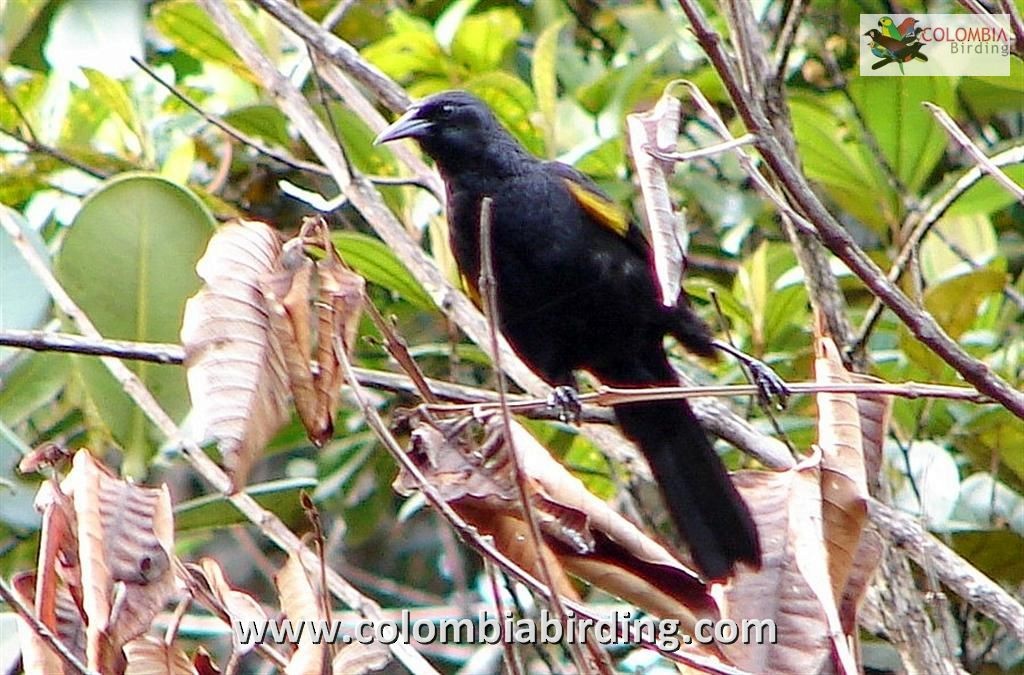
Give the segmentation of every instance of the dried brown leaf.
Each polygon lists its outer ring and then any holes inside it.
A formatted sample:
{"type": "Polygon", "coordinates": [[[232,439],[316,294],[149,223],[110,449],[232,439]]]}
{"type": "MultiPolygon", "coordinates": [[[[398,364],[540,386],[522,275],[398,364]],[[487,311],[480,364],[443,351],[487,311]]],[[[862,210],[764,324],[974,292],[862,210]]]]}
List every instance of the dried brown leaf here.
{"type": "MultiPolygon", "coordinates": [[[[228,582],[218,562],[210,558],[202,558],[198,565],[190,564],[186,566],[194,581],[201,582],[199,595],[205,595],[202,591],[208,592],[210,596],[208,600],[213,602],[216,608],[225,615],[233,627],[237,624],[249,625],[254,622],[258,624],[267,620],[267,616],[259,602],[251,595],[233,588],[228,582]]],[[[243,644],[238,640],[238,635],[234,634],[234,650],[240,654],[246,654],[255,647],[255,643],[243,644]]]]}
{"type": "MultiPolygon", "coordinates": [[[[857,402],[861,427],[866,479],[870,493],[873,487],[878,485],[883,454],[884,441],[888,431],[894,397],[887,395],[872,393],[857,395],[857,402]]],[[[875,384],[883,382],[879,378],[859,373],[848,373],[853,383],[875,384]]]]}
{"type": "MultiPolygon", "coordinates": [[[[556,559],[550,569],[565,570],[659,616],[679,619],[684,627],[692,627],[695,618],[718,617],[717,605],[697,576],[667,550],[586,489],[583,483],[556,461],[525,429],[513,422],[513,437],[534,497],[531,501],[547,544],[556,559]]],[[[490,425],[491,433],[479,451],[461,435],[422,425],[414,430],[411,455],[431,484],[467,520],[483,532],[492,535],[500,550],[536,576],[540,565],[521,514],[514,474],[495,422],[490,425]]],[[[415,481],[403,471],[396,480],[395,488],[406,495],[415,488],[415,481]]],[[[559,572],[555,584],[571,598],[576,593],[559,572]]]]}
{"type": "Polygon", "coordinates": [[[35,594],[35,615],[46,625],[52,629],[56,627],[56,600],[60,581],[64,582],[67,592],[81,603],[81,583],[78,550],[77,523],[72,502],[60,489],[59,485],[50,480],[41,484],[35,499],[35,507],[43,513],[38,559],[35,594]]]}
{"type": "Polygon", "coordinates": [[[798,464],[794,469],[781,472],[742,471],[734,475],[734,479],[755,520],[762,544],[763,556],[761,569],[755,572],[742,566],[726,590],[726,611],[728,618],[736,621],[769,619],[775,622],[778,641],[774,644],[722,644],[719,648],[735,665],[750,672],[793,673],[817,673],[831,670],[828,660],[832,650],[829,638],[829,619],[816,586],[830,590],[827,573],[821,512],[819,455],[798,464]],[[816,582],[807,578],[808,573],[819,576],[816,582]],[[820,562],[820,569],[812,570],[815,560],[820,562]]]}
{"type": "Polygon", "coordinates": [[[218,229],[196,269],[206,285],[186,303],[181,339],[185,349],[189,389],[197,425],[203,436],[214,438],[236,484],[242,484],[253,460],[289,416],[288,402],[289,390],[284,356],[278,342],[271,338],[270,320],[259,281],[277,272],[282,249],[276,233],[263,223],[252,221],[234,221],[218,229]]]}
{"type": "Polygon", "coordinates": [[[142,636],[127,643],[124,648],[127,664],[125,675],[198,675],[197,671],[183,650],[173,644],[167,645],[161,640],[152,636],[142,636]]]}
{"type": "Polygon", "coordinates": [[[193,666],[199,675],[220,675],[222,671],[213,660],[208,651],[203,646],[199,646],[193,658],[193,666]]]}
{"type": "MultiPolygon", "coordinates": [[[[828,548],[829,573],[835,598],[841,595],[852,567],[862,531],[867,519],[867,491],[860,418],[856,394],[820,393],[816,396],[818,411],[818,443],[822,452],[822,508],[826,541],[828,548]]],[[[848,384],[850,379],[843,365],[836,344],[828,337],[819,339],[815,369],[816,381],[823,384],[848,384]]]]}
{"type": "MultiPolygon", "coordinates": [[[[288,560],[274,578],[283,613],[293,622],[326,620],[318,595],[297,552],[289,552],[288,560]]],[[[321,644],[315,644],[310,630],[304,630],[285,671],[289,675],[322,675],[324,668],[324,658],[331,658],[330,645],[325,642],[321,644]]]]}
{"type": "Polygon", "coordinates": [[[391,654],[388,648],[376,642],[368,644],[353,642],[340,649],[332,661],[332,674],[337,675],[359,675],[380,670],[386,667],[391,662],[391,654]]]}
{"type": "Polygon", "coordinates": [[[74,455],[72,470],[61,484],[61,490],[69,496],[73,504],[77,523],[78,557],[81,573],[82,606],[87,620],[87,658],[90,666],[106,672],[119,660],[122,646],[148,629],[153,619],[173,592],[175,584],[170,562],[173,548],[173,520],[169,494],[166,488],[147,488],[128,483],[115,477],[84,449],[74,455]]]}
{"type": "MultiPolygon", "coordinates": [[[[62,587],[54,591],[51,610],[53,623],[47,623],[48,627],[80,661],[85,662],[85,628],[81,615],[66,588],[62,587]]],[[[67,672],[63,662],[44,640],[36,633],[34,629],[19,616],[17,621],[20,647],[22,655],[22,667],[26,675],[50,675],[67,672]]],[[[12,580],[13,589],[25,605],[31,607],[35,602],[36,573],[30,571],[17,574],[12,580]]]]}
{"type": "Polygon", "coordinates": [[[681,102],[670,93],[671,83],[651,111],[627,115],[626,123],[632,157],[635,165],[651,236],[654,259],[663,305],[672,307],[677,303],[684,266],[684,252],[687,246],[684,215],[674,211],[669,195],[668,178],[674,171],[674,163],[654,157],[648,150],[674,149],[679,130],[681,111],[681,102]]]}

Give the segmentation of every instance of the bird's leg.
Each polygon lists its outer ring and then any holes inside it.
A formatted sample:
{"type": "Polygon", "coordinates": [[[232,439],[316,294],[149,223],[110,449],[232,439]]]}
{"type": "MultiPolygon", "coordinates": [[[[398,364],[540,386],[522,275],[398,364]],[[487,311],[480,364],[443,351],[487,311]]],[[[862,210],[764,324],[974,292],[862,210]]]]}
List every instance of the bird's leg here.
{"type": "Polygon", "coordinates": [[[762,361],[745,353],[727,342],[714,338],[713,343],[714,347],[733,356],[745,365],[749,372],[753,383],[758,389],[758,399],[768,406],[774,401],[779,409],[784,408],[791,392],[785,382],[772,368],[762,361]]]}

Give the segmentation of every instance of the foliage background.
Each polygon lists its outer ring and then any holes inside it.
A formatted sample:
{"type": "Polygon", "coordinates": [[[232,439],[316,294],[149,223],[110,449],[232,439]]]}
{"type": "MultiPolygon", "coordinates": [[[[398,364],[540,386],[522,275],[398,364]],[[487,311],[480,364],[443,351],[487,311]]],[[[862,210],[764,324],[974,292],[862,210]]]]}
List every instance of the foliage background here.
{"type": "MultiPolygon", "coordinates": [[[[164,80],[237,129],[294,158],[316,159],[200,7],[188,0],[10,0],[0,7],[0,203],[51,262],[58,278],[108,338],[177,343],[184,302],[199,286],[192,269],[217,221],[245,213],[291,233],[318,200],[336,194],[330,179],[268,157],[228,138],[130,61],[141,58],[164,80]]],[[[352,1],[334,31],[415,97],[457,86],[479,94],[533,153],[573,163],[636,213],[639,205],[624,137],[624,115],[651,106],[669,82],[682,76],[696,83],[740,134],[742,127],[679,8],[670,2],[394,2],[352,1]]],[[[973,164],[919,103],[930,100],[947,110],[991,156],[1020,146],[1024,114],[1024,64],[1017,55],[1009,78],[859,78],[857,20],[860,12],[896,12],[895,6],[870,3],[809,3],[782,74],[803,168],[859,245],[887,270],[916,222],[973,164]]],[[[1,349],[0,362],[0,575],[33,566],[39,521],[30,501],[35,487],[13,469],[26,449],[49,440],[93,449],[140,481],[167,481],[174,495],[179,554],[217,557],[239,585],[258,595],[281,557],[226,504],[211,498],[93,357],[1,349]]],[[[389,487],[396,470],[358,414],[343,405],[334,442],[315,452],[295,422],[277,437],[251,477],[265,504],[299,531],[307,527],[296,500],[299,489],[310,490],[329,523],[329,543],[342,572],[383,604],[445,605],[488,596],[479,562],[419,500],[401,501],[389,487]]],[[[1020,596],[1024,573],[1024,425],[1003,408],[954,401],[900,399],[895,406],[885,468],[897,503],[987,574],[1020,596]]],[[[687,288],[712,324],[727,323],[736,345],[768,361],[789,381],[809,379],[811,314],[800,266],[772,205],[753,189],[732,154],[680,164],[670,186],[692,231],[687,288]],[[725,317],[719,320],[707,301],[715,291],[725,317]]],[[[925,238],[902,284],[965,349],[1019,389],[1024,378],[1024,332],[1021,327],[1024,255],[1024,206],[986,177],[957,198],[925,238]]],[[[481,385],[493,384],[485,355],[459,335],[354,208],[343,204],[328,215],[343,255],[369,280],[372,299],[396,323],[427,375],[481,385]]],[[[337,135],[355,169],[372,176],[397,177],[403,172],[389,149],[371,146],[374,133],[357,113],[322,92],[301,41],[252,4],[231,3],[280,69],[299,84],[337,135]]],[[[915,340],[892,314],[884,310],[867,343],[872,372],[889,381],[959,382],[955,372],[915,340]]],[[[1024,648],[954,596],[936,611],[964,640],[957,657],[969,672],[1021,669],[1024,648]]],[[[0,321],[3,329],[58,328],[65,324],[4,234],[0,235],[0,321]]],[[[623,493],[616,471],[596,448],[564,425],[536,422],[530,427],[603,498],[623,493]]],[[[450,278],[457,279],[436,202],[417,187],[381,185],[386,202],[410,225],[450,278]]],[[[136,363],[133,368],[177,421],[187,421],[188,397],[181,367],[136,363]]],[[[798,397],[777,419],[797,448],[813,441],[813,403],[798,397]]],[[[833,261],[854,327],[862,322],[874,297],[840,263],[833,261]]],[[[719,137],[684,103],[681,150],[715,144],[719,137]]],[[[367,368],[392,368],[373,327],[364,321],[356,359],[367,368]]],[[[740,383],[744,376],[734,364],[683,362],[700,382],[740,383]]],[[[868,635],[867,664],[882,670],[895,669],[898,656],[868,635]]],[[[754,3],[770,35],[777,33],[788,2],[754,3]]],[[[321,20],[336,3],[310,0],[297,3],[313,20],[321,20]]],[[[905,12],[959,11],[952,4],[910,2],[905,12]]],[[[387,413],[411,401],[382,393],[376,403],[387,413]]],[[[733,468],[750,462],[724,443],[720,448],[733,468]]],[[[1003,167],[1017,183],[1024,183],[1024,164],[1003,167]]],[[[748,410],[759,429],[773,433],[759,410],[748,410]]],[[[454,668],[469,655],[455,650],[443,657],[454,668]]],[[[715,6],[704,7],[718,29],[726,28],[715,6]]]]}

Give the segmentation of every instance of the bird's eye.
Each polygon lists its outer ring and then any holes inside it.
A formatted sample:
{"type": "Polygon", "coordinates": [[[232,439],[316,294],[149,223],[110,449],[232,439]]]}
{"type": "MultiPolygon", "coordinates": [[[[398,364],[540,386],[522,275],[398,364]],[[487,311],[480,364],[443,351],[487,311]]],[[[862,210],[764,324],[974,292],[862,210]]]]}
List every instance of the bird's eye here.
{"type": "Polygon", "coordinates": [[[441,106],[439,110],[441,117],[451,117],[455,110],[454,105],[446,104],[441,106]]]}

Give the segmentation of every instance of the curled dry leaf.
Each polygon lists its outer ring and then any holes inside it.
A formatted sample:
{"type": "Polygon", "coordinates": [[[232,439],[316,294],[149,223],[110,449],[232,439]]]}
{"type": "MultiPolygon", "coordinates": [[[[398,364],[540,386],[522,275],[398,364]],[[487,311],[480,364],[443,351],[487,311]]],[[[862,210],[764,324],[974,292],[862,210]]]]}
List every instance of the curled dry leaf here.
{"type": "MultiPolygon", "coordinates": [[[[54,590],[48,609],[52,620],[43,622],[80,662],[86,661],[86,639],[84,622],[76,604],[66,586],[62,586],[54,590]]],[[[26,675],[49,675],[68,671],[64,663],[34,629],[19,616],[17,621],[23,668],[26,675]]],[[[12,580],[13,589],[25,605],[30,607],[37,603],[36,591],[37,581],[36,572],[20,572],[12,580]]]]}
{"type": "MultiPolygon", "coordinates": [[[[274,578],[283,613],[292,623],[327,621],[317,593],[297,552],[289,552],[288,560],[274,578]]],[[[289,675],[321,675],[324,671],[324,660],[332,658],[332,645],[325,641],[319,644],[314,642],[311,631],[304,630],[285,671],[289,675]]]]}
{"type": "Polygon", "coordinates": [[[366,644],[354,642],[341,648],[332,661],[332,673],[336,675],[361,675],[383,669],[391,662],[391,653],[388,648],[377,642],[366,644]]]}
{"type": "MultiPolygon", "coordinates": [[[[238,624],[249,625],[253,623],[259,624],[267,620],[266,613],[255,598],[230,586],[218,562],[209,558],[202,558],[198,564],[186,564],[187,575],[186,581],[193,596],[228,621],[233,628],[238,624]]],[[[241,644],[237,631],[233,631],[233,648],[237,653],[246,654],[254,648],[254,644],[241,644]]]]}
{"type": "Polygon", "coordinates": [[[204,436],[215,438],[222,456],[237,484],[242,483],[255,454],[262,449],[288,417],[288,388],[285,361],[280,345],[271,336],[269,320],[259,281],[277,271],[282,250],[277,234],[262,222],[234,221],[220,228],[211,239],[206,252],[195,268],[206,285],[186,303],[181,333],[194,418],[204,436]]]}
{"type": "Polygon", "coordinates": [[[670,83],[654,108],[646,112],[627,115],[626,122],[632,158],[635,165],[651,236],[654,259],[663,305],[670,307],[677,303],[684,266],[684,253],[687,247],[684,214],[674,212],[669,195],[667,178],[674,172],[674,163],[654,156],[649,150],[674,149],[679,130],[681,111],[681,102],[669,92],[674,83],[670,83]]]}
{"type": "MultiPolygon", "coordinates": [[[[548,453],[526,430],[513,421],[513,437],[533,496],[531,505],[540,524],[550,557],[556,563],[548,569],[568,572],[661,617],[679,619],[684,627],[692,627],[696,618],[717,618],[718,606],[699,579],[672,554],[592,493],[548,453]]],[[[495,545],[512,560],[539,578],[539,565],[520,509],[514,473],[495,417],[487,425],[489,433],[478,451],[458,423],[436,428],[422,423],[414,430],[411,456],[425,476],[451,506],[479,530],[494,537],[495,545]]],[[[408,494],[416,488],[415,478],[402,471],[394,484],[399,493],[408,494]]],[[[572,585],[562,576],[554,581],[568,598],[576,597],[572,585]]]]}
{"type": "MultiPolygon", "coordinates": [[[[793,469],[781,472],[742,471],[734,475],[734,479],[756,522],[763,552],[762,568],[755,572],[741,565],[726,590],[725,610],[728,618],[738,622],[774,620],[778,641],[773,644],[722,644],[719,649],[738,667],[751,672],[792,673],[818,673],[831,671],[829,660],[831,654],[829,610],[822,602],[821,592],[831,592],[825,559],[824,535],[821,515],[820,454],[816,454],[793,469]]],[[[831,603],[832,614],[836,612],[834,599],[831,603]]]]}
{"type": "Polygon", "coordinates": [[[335,342],[351,345],[362,308],[364,280],[343,265],[330,240],[328,228],[322,218],[307,218],[298,236],[282,245],[275,232],[261,222],[235,221],[218,230],[196,268],[206,285],[186,305],[182,331],[194,417],[204,436],[214,437],[236,484],[242,483],[254,458],[289,417],[288,398],[293,397],[302,422],[314,444],[320,446],[332,436],[334,411],[340,394],[341,376],[335,342]],[[304,251],[308,243],[324,249],[324,259],[314,264],[304,251]],[[309,303],[316,301],[315,332],[309,303]],[[316,368],[310,366],[314,340],[316,368]]]}
{"type": "MultiPolygon", "coordinates": [[[[880,397],[859,404],[854,394],[818,394],[818,445],[816,453],[792,470],[776,473],[740,472],[736,480],[757,524],[765,557],[760,572],[742,571],[733,580],[726,593],[728,616],[733,619],[775,619],[778,639],[777,645],[722,645],[721,650],[739,667],[756,672],[855,672],[857,668],[850,646],[857,638],[856,611],[879,560],[881,549],[877,532],[866,530],[867,474],[864,455],[880,451],[890,402],[880,397]]],[[[848,383],[860,379],[845,371],[833,340],[819,337],[816,376],[821,383],[848,383]]]]}
{"type": "Polygon", "coordinates": [[[86,663],[101,672],[118,672],[123,663],[121,650],[124,644],[146,631],[173,592],[175,583],[170,564],[173,544],[173,524],[169,493],[166,488],[145,488],[119,480],[93,458],[87,450],[75,453],[70,474],[58,485],[44,482],[35,502],[44,510],[44,524],[34,599],[37,617],[53,630],[60,632],[62,598],[68,597],[78,622],[85,627],[86,663]]]}
{"type": "Polygon", "coordinates": [[[126,644],[124,649],[127,662],[126,675],[198,675],[196,670],[186,654],[174,644],[168,645],[158,638],[151,636],[142,636],[126,644]]]}

